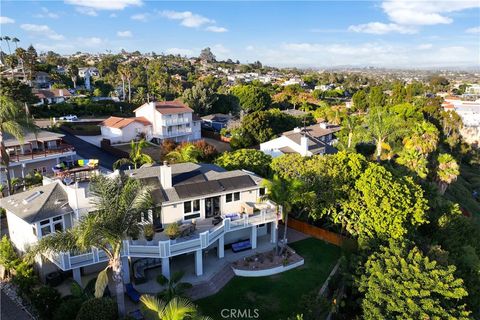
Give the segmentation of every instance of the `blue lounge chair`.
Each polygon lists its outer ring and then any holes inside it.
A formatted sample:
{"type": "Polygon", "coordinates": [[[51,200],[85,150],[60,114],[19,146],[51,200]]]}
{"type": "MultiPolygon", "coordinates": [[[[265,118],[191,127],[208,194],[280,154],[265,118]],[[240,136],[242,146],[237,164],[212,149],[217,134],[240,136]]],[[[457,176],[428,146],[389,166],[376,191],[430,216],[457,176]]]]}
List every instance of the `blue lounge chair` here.
{"type": "Polygon", "coordinates": [[[233,253],[234,252],[239,252],[251,249],[251,244],[249,240],[244,240],[246,241],[241,241],[234,243],[231,245],[233,253]]]}
{"type": "Polygon", "coordinates": [[[130,299],[131,301],[136,303],[140,302],[140,293],[135,289],[131,283],[127,284],[126,285],[126,293],[130,299]]]}

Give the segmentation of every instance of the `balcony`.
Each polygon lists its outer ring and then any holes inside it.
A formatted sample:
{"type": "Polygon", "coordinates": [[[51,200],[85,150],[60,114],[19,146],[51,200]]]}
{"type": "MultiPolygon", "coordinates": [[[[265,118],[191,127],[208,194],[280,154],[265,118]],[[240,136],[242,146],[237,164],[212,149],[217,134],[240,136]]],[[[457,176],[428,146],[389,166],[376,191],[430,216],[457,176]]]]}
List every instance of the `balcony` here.
{"type": "MultiPolygon", "coordinates": [[[[254,205],[257,209],[255,213],[251,214],[222,215],[223,221],[214,227],[211,222],[211,218],[198,221],[194,232],[190,235],[178,238],[174,241],[170,240],[163,232],[155,234],[153,241],[149,242],[142,240],[123,240],[122,256],[141,258],[166,258],[196,251],[200,249],[205,249],[227,233],[262,224],[276,222],[279,218],[276,212],[275,205],[269,201],[268,202],[254,205]]],[[[78,254],[68,252],[57,254],[52,253],[46,256],[59,267],[63,270],[87,266],[108,260],[104,252],[96,248],[92,248],[90,252],[78,254]]]]}
{"type": "Polygon", "coordinates": [[[169,132],[168,131],[162,134],[157,136],[157,137],[161,139],[172,138],[181,136],[186,135],[188,135],[192,133],[192,128],[185,128],[181,130],[177,130],[169,132]]]}
{"type": "Polygon", "coordinates": [[[162,126],[167,126],[180,125],[189,123],[189,118],[185,117],[181,117],[183,118],[175,118],[162,120],[161,123],[162,126]]]}
{"type": "Polygon", "coordinates": [[[22,153],[18,153],[10,154],[10,162],[17,162],[36,159],[41,158],[52,158],[56,156],[64,154],[66,155],[70,155],[76,150],[72,145],[62,144],[55,148],[39,150],[30,150],[26,152],[22,153]]]}

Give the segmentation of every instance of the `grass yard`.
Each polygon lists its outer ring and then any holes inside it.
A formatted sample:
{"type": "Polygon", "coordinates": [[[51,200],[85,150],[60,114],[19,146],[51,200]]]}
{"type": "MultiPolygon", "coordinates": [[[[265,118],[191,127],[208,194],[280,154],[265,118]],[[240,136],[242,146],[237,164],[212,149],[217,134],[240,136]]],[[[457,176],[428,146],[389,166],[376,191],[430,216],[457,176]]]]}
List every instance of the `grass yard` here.
{"type": "Polygon", "coordinates": [[[447,199],[451,200],[458,203],[472,214],[480,217],[480,202],[479,202],[473,198],[472,194],[474,190],[480,191],[480,172],[477,168],[462,164],[460,168],[461,174],[457,179],[457,181],[451,184],[448,188],[445,195],[447,199]]]}
{"type": "Polygon", "coordinates": [[[291,244],[290,246],[305,259],[305,264],[301,267],[273,276],[256,278],[236,277],[229,282],[220,292],[215,295],[196,301],[203,313],[215,319],[221,319],[221,309],[242,309],[259,310],[259,319],[266,320],[276,320],[285,319],[293,314],[302,312],[299,307],[301,296],[315,290],[319,290],[341,255],[341,249],[337,247],[313,238],[309,238],[291,244]]]}

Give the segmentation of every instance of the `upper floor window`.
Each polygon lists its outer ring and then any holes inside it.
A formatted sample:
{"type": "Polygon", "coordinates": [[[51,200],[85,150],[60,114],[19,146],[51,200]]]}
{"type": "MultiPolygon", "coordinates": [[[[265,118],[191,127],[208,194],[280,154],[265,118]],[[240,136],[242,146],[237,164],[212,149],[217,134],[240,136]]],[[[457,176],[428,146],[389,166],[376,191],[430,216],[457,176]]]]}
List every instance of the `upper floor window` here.
{"type": "Polygon", "coordinates": [[[266,188],[260,188],[259,190],[259,194],[260,196],[264,196],[266,193],[266,188]]]}
{"type": "Polygon", "coordinates": [[[239,201],[240,199],[240,192],[234,192],[236,193],[232,193],[226,194],[226,202],[239,201]]]}
{"type": "MultiPolygon", "coordinates": [[[[56,217],[40,221],[40,235],[41,237],[45,236],[54,232],[62,232],[64,229],[64,225],[63,216],[58,216],[56,217]]],[[[35,235],[36,231],[34,231],[35,235]]]]}

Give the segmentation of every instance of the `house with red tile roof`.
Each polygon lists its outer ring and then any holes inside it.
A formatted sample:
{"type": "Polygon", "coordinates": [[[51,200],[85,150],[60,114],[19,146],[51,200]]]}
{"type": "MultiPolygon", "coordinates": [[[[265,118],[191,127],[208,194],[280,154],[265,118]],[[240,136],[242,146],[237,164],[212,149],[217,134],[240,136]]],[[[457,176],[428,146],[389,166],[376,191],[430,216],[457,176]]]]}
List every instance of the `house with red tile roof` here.
{"type": "Polygon", "coordinates": [[[146,103],[134,110],[136,117],[143,117],[149,120],[152,125],[152,141],[159,144],[162,140],[169,139],[178,142],[193,141],[201,139],[201,119],[195,115],[192,109],[180,101],[162,101],[158,102],[150,102],[146,103]]]}
{"type": "Polygon", "coordinates": [[[152,126],[151,122],[144,117],[138,117],[124,118],[112,116],[100,123],[101,133],[104,139],[109,139],[112,144],[126,143],[132,140],[136,140],[144,138],[148,141],[152,139],[152,126]]]}

